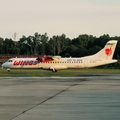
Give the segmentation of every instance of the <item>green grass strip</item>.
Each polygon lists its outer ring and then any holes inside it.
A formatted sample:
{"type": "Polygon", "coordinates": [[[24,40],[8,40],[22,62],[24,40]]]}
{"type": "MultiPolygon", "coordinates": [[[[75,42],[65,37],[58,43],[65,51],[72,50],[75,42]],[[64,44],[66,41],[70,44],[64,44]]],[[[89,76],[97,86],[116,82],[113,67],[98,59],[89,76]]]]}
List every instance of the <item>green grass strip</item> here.
{"type": "Polygon", "coordinates": [[[100,74],[120,74],[120,69],[94,69],[96,68],[92,69],[94,68],[90,69],[70,69],[62,70],[58,70],[58,72],[54,73],[53,72],[49,70],[33,69],[11,69],[10,73],[9,71],[8,73],[7,71],[4,67],[4,69],[0,68],[0,77],[49,77],[53,76],[68,77],[73,77],[82,75],[86,75],[91,74],[89,75],[93,74],[91,75],[100,74]]]}

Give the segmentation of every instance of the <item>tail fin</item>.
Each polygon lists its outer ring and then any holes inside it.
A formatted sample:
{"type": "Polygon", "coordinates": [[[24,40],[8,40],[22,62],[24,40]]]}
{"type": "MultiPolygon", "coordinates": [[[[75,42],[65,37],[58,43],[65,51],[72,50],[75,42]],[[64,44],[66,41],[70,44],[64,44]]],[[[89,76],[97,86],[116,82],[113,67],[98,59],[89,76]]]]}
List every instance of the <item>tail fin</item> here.
{"type": "Polygon", "coordinates": [[[104,48],[94,55],[93,54],[94,58],[105,59],[109,60],[113,58],[113,55],[117,44],[117,40],[111,40],[107,42],[104,48]]]}

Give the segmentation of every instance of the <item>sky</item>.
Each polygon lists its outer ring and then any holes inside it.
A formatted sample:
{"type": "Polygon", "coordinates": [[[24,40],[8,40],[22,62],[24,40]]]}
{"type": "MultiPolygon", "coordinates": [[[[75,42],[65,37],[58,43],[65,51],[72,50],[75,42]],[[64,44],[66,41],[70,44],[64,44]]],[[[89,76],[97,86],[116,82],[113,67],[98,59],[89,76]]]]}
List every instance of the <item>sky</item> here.
{"type": "Polygon", "coordinates": [[[116,36],[120,36],[120,0],[0,0],[0,37],[5,38],[13,38],[16,32],[16,40],[19,40],[23,35],[27,37],[32,36],[37,32],[40,34],[48,33],[46,34],[50,37],[51,37],[55,35],[62,35],[63,33],[69,38],[75,38],[82,34],[86,34],[96,36],[98,37],[103,35],[104,34],[108,34],[112,37],[116,36]]]}

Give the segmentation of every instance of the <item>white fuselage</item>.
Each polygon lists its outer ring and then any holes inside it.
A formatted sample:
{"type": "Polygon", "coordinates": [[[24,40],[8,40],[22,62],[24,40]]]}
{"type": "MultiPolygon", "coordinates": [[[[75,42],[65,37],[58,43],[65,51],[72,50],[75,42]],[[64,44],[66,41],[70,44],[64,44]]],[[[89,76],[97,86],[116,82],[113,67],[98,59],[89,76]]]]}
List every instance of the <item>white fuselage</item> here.
{"type": "Polygon", "coordinates": [[[2,65],[2,67],[7,68],[37,68],[50,69],[54,68],[55,69],[60,69],[75,68],[86,68],[93,67],[106,64],[117,62],[117,60],[109,60],[97,59],[99,60],[95,59],[87,59],[87,57],[84,58],[84,57],[80,58],[61,58],[61,59],[57,61],[43,62],[39,62],[35,59],[37,58],[14,58],[10,59],[2,65]]]}

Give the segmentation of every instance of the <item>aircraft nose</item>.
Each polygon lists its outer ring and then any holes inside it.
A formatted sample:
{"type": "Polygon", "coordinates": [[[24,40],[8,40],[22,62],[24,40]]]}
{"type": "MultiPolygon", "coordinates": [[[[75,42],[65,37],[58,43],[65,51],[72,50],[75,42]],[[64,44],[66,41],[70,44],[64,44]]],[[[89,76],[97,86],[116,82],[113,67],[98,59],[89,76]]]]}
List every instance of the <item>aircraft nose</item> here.
{"type": "Polygon", "coordinates": [[[1,66],[3,67],[3,63],[1,66]]]}
{"type": "Polygon", "coordinates": [[[5,67],[5,63],[4,63],[0,66],[5,67]]]}

